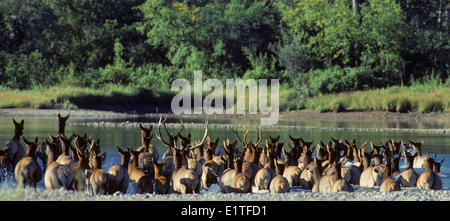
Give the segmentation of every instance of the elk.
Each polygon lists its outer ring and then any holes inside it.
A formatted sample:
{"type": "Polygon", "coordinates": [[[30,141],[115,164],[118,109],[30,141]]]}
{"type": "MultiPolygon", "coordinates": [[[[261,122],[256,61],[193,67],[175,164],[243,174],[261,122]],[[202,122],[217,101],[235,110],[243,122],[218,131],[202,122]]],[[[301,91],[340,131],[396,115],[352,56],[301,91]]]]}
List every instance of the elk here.
{"type": "Polygon", "coordinates": [[[426,157],[424,156],[422,156],[422,145],[424,142],[425,141],[419,142],[414,142],[410,140],[409,141],[409,142],[412,146],[415,153],[417,153],[414,158],[414,162],[413,167],[416,168],[422,168],[424,163],[424,161],[426,157]]]}
{"type": "Polygon", "coordinates": [[[81,149],[77,146],[79,145],[76,141],[75,143],[76,155],[78,156],[78,160],[77,165],[73,170],[75,178],[75,182],[74,186],[75,190],[80,191],[85,191],[88,186],[90,186],[89,182],[89,178],[88,180],[86,175],[91,173],[91,170],[89,164],[89,159],[88,155],[85,151],[79,150],[81,149]]]}
{"type": "Polygon", "coordinates": [[[90,153],[89,164],[92,171],[90,174],[89,179],[89,183],[92,188],[92,191],[93,195],[100,195],[100,194],[104,195],[108,194],[109,184],[110,183],[108,174],[102,169],[102,160],[103,162],[106,156],[106,151],[102,154],[98,155],[93,151],[91,152],[90,153]]]}
{"type": "Polygon", "coordinates": [[[1,183],[4,179],[5,178],[11,174],[13,174],[13,165],[10,159],[6,154],[4,150],[0,150],[0,181],[1,183]]]}
{"type": "Polygon", "coordinates": [[[75,186],[75,176],[70,166],[61,164],[56,161],[56,156],[54,153],[58,148],[58,144],[48,142],[48,140],[45,140],[47,149],[47,158],[48,160],[47,165],[47,169],[44,175],[44,182],[46,189],[53,190],[62,188],[66,190],[73,190],[75,186]]]}
{"type": "Polygon", "coordinates": [[[417,181],[417,188],[422,189],[429,189],[438,190],[442,189],[442,182],[439,176],[434,172],[433,171],[434,159],[429,157],[429,154],[427,153],[424,160],[423,165],[424,170],[425,170],[419,177],[417,181]]]}
{"type": "MultiPolygon", "coordinates": [[[[359,185],[361,175],[361,171],[359,168],[361,164],[361,160],[359,154],[358,156],[358,151],[356,147],[355,141],[353,141],[349,143],[349,147],[352,149],[351,153],[353,156],[353,165],[351,165],[347,167],[342,167],[341,170],[341,174],[346,180],[346,181],[350,183],[350,184],[359,185]]],[[[363,149],[363,147],[367,144],[366,140],[360,147],[359,149],[363,149]]]]}
{"type": "MultiPolygon", "coordinates": [[[[41,160],[43,168],[43,172],[45,173],[48,162],[47,155],[47,145],[45,141],[38,144],[36,152],[37,158],[39,158],[41,160]]],[[[50,140],[51,138],[51,143],[57,143],[58,141],[58,137],[55,137],[50,134],[49,133],[50,140]]],[[[54,150],[54,155],[56,158],[60,155],[61,151],[60,148],[58,148],[54,150]]]]}
{"type": "MultiPolygon", "coordinates": [[[[81,136],[77,134],[73,133],[74,138],[73,143],[80,151],[86,153],[88,149],[88,138],[86,133],[82,136],[81,136]]],[[[77,162],[79,161],[78,154],[77,155],[75,150],[75,154],[73,156],[73,160],[77,162]]],[[[75,149],[76,151],[76,148],[75,149]]]]}
{"type": "Polygon", "coordinates": [[[311,185],[310,190],[311,188],[313,193],[317,193],[320,192],[319,185],[321,177],[323,171],[322,166],[322,164],[319,159],[315,156],[312,163],[308,165],[305,169],[311,171],[313,179],[311,183],[311,185]]]}
{"type": "Polygon", "coordinates": [[[140,194],[147,193],[153,193],[153,181],[151,176],[146,174],[143,170],[139,168],[139,155],[145,150],[141,149],[140,151],[134,151],[130,149],[127,150],[132,154],[130,158],[132,162],[128,167],[129,180],[135,184],[136,186],[136,192],[140,194]]]}
{"type": "Polygon", "coordinates": [[[367,154],[364,151],[364,149],[360,149],[360,156],[363,160],[363,166],[364,170],[361,174],[360,181],[360,186],[369,188],[380,185],[382,181],[383,175],[380,167],[381,163],[382,155],[378,154],[377,150],[375,149],[373,150],[374,154],[371,153],[367,154]],[[374,167],[370,165],[370,160],[373,156],[375,163],[374,167]]]}
{"type": "Polygon", "coordinates": [[[209,187],[212,183],[217,183],[217,177],[213,174],[221,174],[224,169],[223,167],[223,163],[222,162],[220,166],[214,158],[213,160],[214,156],[215,149],[217,146],[219,141],[218,137],[215,142],[211,142],[209,135],[207,138],[207,144],[204,150],[204,154],[202,168],[201,181],[201,185],[204,189],[205,188],[209,187]]]}
{"type": "Polygon", "coordinates": [[[261,132],[260,128],[258,128],[258,139],[254,145],[252,141],[251,140],[249,144],[246,139],[249,131],[249,129],[248,128],[245,134],[244,133],[243,140],[244,152],[242,153],[244,156],[243,161],[242,170],[245,175],[250,182],[250,186],[254,184],[254,179],[256,174],[259,170],[260,168],[258,164],[259,154],[260,156],[260,151],[258,147],[262,139],[261,132]]]}
{"type": "MultiPolygon", "coordinates": [[[[444,159],[443,159],[439,162],[435,162],[433,166],[433,171],[441,177],[448,177],[448,175],[446,174],[441,173],[440,169],[442,164],[444,161],[444,159]]],[[[434,159],[436,156],[435,154],[435,156],[434,159]]]]}
{"type": "Polygon", "coordinates": [[[108,173],[110,180],[108,191],[109,194],[114,194],[114,193],[119,191],[123,194],[126,194],[129,185],[130,179],[128,172],[128,166],[130,159],[130,152],[128,151],[123,151],[121,148],[117,147],[117,150],[121,156],[121,164],[112,166],[108,171],[108,173]]]}
{"type": "Polygon", "coordinates": [[[36,137],[34,142],[31,142],[23,138],[25,144],[27,149],[26,155],[19,160],[15,167],[14,172],[15,178],[18,183],[20,187],[29,187],[36,188],[36,183],[42,179],[42,171],[36,160],[36,154],[35,154],[38,142],[38,138],[36,137]]]}
{"type": "Polygon", "coordinates": [[[257,190],[268,190],[270,186],[269,185],[273,178],[277,175],[275,169],[275,159],[276,155],[275,150],[275,145],[277,144],[269,143],[266,139],[266,147],[267,151],[266,153],[269,160],[269,164],[265,167],[261,169],[256,173],[254,181],[254,184],[257,190]]]}
{"type": "MultiPolygon", "coordinates": [[[[187,193],[198,193],[200,188],[200,182],[197,175],[194,170],[186,168],[186,166],[182,164],[184,158],[189,151],[202,146],[205,142],[208,135],[208,121],[205,122],[205,132],[203,137],[200,142],[196,143],[192,145],[189,143],[183,143],[189,140],[182,140],[180,147],[177,147],[176,140],[174,136],[170,135],[165,125],[166,117],[163,122],[161,116],[158,124],[158,129],[156,135],[158,139],[162,142],[162,144],[169,148],[172,154],[175,169],[173,172],[171,177],[172,189],[174,192],[186,194],[187,193]],[[163,139],[161,135],[161,125],[163,125],[165,130],[169,137],[169,142],[163,139]]],[[[181,135],[179,131],[178,136],[181,135]]]]}
{"type": "MultiPolygon", "coordinates": [[[[303,167],[305,169],[302,169],[300,177],[300,186],[307,189],[311,189],[313,186],[314,182],[313,171],[312,161],[311,159],[312,153],[311,151],[311,156],[308,156],[310,152],[303,152],[299,159],[299,167],[303,167]]],[[[316,158],[316,161],[320,163],[321,169],[322,167],[322,162],[316,158]]],[[[317,144],[317,146],[316,150],[320,150],[320,144],[317,144]]]]}
{"type": "Polygon", "coordinates": [[[74,169],[76,167],[76,163],[69,155],[69,150],[72,150],[71,142],[74,136],[73,135],[69,138],[67,139],[66,137],[59,134],[58,137],[59,140],[61,144],[61,155],[58,156],[56,160],[57,163],[70,166],[70,168],[74,169]]]}
{"type": "Polygon", "coordinates": [[[234,168],[235,166],[234,172],[235,174],[233,179],[231,183],[231,190],[232,192],[241,193],[246,193],[250,192],[250,182],[246,175],[244,174],[242,169],[243,167],[243,161],[242,156],[241,158],[235,159],[234,162],[234,168]]]}
{"type": "Polygon", "coordinates": [[[20,142],[20,138],[23,134],[24,126],[24,120],[21,120],[19,124],[13,117],[13,123],[15,128],[13,138],[7,141],[3,146],[3,150],[4,150],[6,155],[5,156],[9,157],[12,163],[13,167],[15,167],[19,161],[20,160],[24,157],[25,153],[25,149],[24,148],[20,142]]]}
{"type": "Polygon", "coordinates": [[[400,156],[396,157],[393,157],[391,160],[392,172],[392,176],[396,178],[399,178],[401,174],[400,170],[399,169],[400,156]]]}
{"type": "MultiPolygon", "coordinates": [[[[151,132],[153,128],[153,125],[152,125],[148,128],[146,128],[140,124],[139,123],[139,128],[141,131],[141,146],[136,150],[139,151],[142,149],[146,149],[145,153],[146,152],[150,155],[153,162],[157,162],[159,158],[159,153],[157,149],[152,145],[148,143],[148,145],[146,139],[152,139],[153,135],[151,135],[151,132]]],[[[151,162],[148,164],[151,164],[150,168],[153,172],[153,166],[151,162]]]]}
{"type": "Polygon", "coordinates": [[[157,162],[157,158],[155,161],[154,155],[151,149],[154,148],[150,143],[153,137],[153,135],[152,135],[148,137],[142,137],[144,148],[138,149],[141,153],[139,154],[138,159],[139,164],[138,166],[144,173],[148,175],[153,179],[154,175],[154,173],[153,162],[157,162]]]}
{"type": "Polygon", "coordinates": [[[342,192],[344,191],[349,192],[353,192],[353,188],[352,187],[346,180],[342,178],[341,173],[341,166],[340,162],[336,162],[331,163],[329,168],[326,173],[326,175],[320,178],[318,186],[320,194],[321,193],[338,192],[342,192]]]}
{"type": "Polygon", "coordinates": [[[292,152],[292,149],[289,153],[284,150],[286,149],[282,149],[283,153],[285,157],[284,162],[285,166],[284,171],[282,175],[287,179],[290,186],[291,187],[300,185],[300,181],[302,170],[301,168],[305,168],[305,166],[311,162],[312,151],[310,150],[305,146],[304,145],[303,150],[303,151],[298,161],[299,162],[298,166],[292,165],[290,165],[291,160],[290,160],[292,152]]]}
{"type": "Polygon", "coordinates": [[[301,143],[300,143],[302,139],[301,137],[299,138],[293,138],[289,133],[289,138],[291,141],[292,145],[289,145],[290,151],[290,157],[291,157],[290,161],[291,161],[289,165],[294,165],[298,164],[298,161],[297,161],[299,158],[302,150],[301,149],[301,143]]]}
{"type": "Polygon", "coordinates": [[[270,193],[274,194],[275,193],[285,193],[290,192],[290,186],[288,180],[282,175],[284,171],[284,165],[282,164],[275,163],[276,171],[276,176],[271,180],[269,188],[270,192],[270,193]]]}
{"type": "Polygon", "coordinates": [[[380,192],[387,192],[396,191],[400,191],[400,183],[395,181],[391,176],[392,171],[391,164],[388,160],[387,162],[386,162],[382,165],[381,169],[383,172],[383,181],[380,187],[380,192]]]}
{"type": "Polygon", "coordinates": [[[389,143],[389,147],[393,155],[397,155],[400,154],[401,144],[402,146],[402,141],[396,142],[392,139],[388,141],[389,143]]]}
{"type": "Polygon", "coordinates": [[[163,168],[163,164],[155,162],[153,162],[154,166],[155,180],[155,188],[154,190],[155,194],[169,194],[170,192],[170,183],[169,179],[161,174],[162,168],[163,168]]]}
{"type": "Polygon", "coordinates": [[[220,189],[222,193],[227,193],[231,192],[231,184],[236,174],[235,172],[234,161],[234,157],[236,153],[235,147],[237,143],[237,140],[232,143],[231,144],[229,140],[227,137],[227,141],[223,141],[224,146],[224,150],[227,157],[226,162],[226,168],[222,174],[222,176],[218,176],[216,173],[217,180],[219,184],[220,189]]]}
{"type": "Polygon", "coordinates": [[[411,155],[406,151],[406,147],[402,144],[401,146],[403,155],[405,159],[406,163],[406,169],[400,173],[399,179],[400,183],[403,187],[415,187],[419,176],[416,171],[415,171],[413,166],[414,164],[414,160],[416,156],[418,153],[413,154],[415,155],[411,155]]]}

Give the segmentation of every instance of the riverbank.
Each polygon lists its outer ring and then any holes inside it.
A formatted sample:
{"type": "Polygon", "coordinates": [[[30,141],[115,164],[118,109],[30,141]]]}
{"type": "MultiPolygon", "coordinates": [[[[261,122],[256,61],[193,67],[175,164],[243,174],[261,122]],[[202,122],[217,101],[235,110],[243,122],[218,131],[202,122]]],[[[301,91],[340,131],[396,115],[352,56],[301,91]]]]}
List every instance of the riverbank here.
{"type": "MultiPolygon", "coordinates": [[[[310,97],[305,97],[293,88],[282,84],[279,90],[279,111],[284,112],[295,110],[308,110],[318,112],[352,112],[378,111],[388,113],[412,113],[418,115],[430,113],[450,113],[450,86],[443,84],[435,85],[419,84],[408,87],[393,86],[388,88],[327,94],[310,97]]],[[[171,113],[171,102],[176,93],[166,89],[137,89],[125,86],[115,85],[107,85],[101,88],[85,88],[60,85],[51,87],[28,90],[18,90],[0,89],[0,108],[22,108],[45,109],[64,109],[71,110],[84,109],[110,111],[126,113],[171,113]]],[[[234,93],[234,102],[241,99],[248,100],[248,90],[247,93],[240,94],[234,93]]],[[[204,91],[203,98],[208,95],[204,91]]],[[[228,97],[224,94],[224,102],[228,97]]]]}

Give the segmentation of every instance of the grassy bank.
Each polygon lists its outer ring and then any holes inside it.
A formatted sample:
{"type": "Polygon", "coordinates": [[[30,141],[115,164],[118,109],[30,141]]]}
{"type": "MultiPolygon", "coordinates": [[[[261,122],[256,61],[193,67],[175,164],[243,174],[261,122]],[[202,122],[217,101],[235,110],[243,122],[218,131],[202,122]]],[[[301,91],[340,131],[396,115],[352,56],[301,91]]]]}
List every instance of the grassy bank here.
{"type": "Polygon", "coordinates": [[[324,95],[319,95],[305,101],[305,109],[312,109],[320,112],[331,111],[339,112],[344,111],[384,111],[405,113],[410,112],[420,112],[424,113],[437,112],[450,112],[450,87],[428,88],[398,87],[389,87],[391,88],[373,90],[359,91],[324,95]]]}
{"type": "MultiPolygon", "coordinates": [[[[444,85],[440,85],[432,87],[424,85],[416,85],[409,87],[397,87],[397,86],[381,89],[320,95],[310,98],[301,98],[295,90],[282,84],[279,91],[280,99],[280,111],[307,109],[323,112],[332,111],[338,112],[345,111],[385,111],[406,113],[407,112],[421,112],[425,113],[436,112],[450,112],[450,87],[444,85]]],[[[170,110],[170,103],[175,93],[168,90],[133,89],[129,87],[113,85],[109,85],[102,88],[82,88],[70,86],[58,86],[28,90],[10,90],[4,89],[0,90],[0,108],[63,108],[67,109],[88,108],[96,109],[101,106],[121,107],[125,110],[130,107],[139,106],[143,107],[148,106],[153,108],[141,109],[145,111],[153,112],[155,107],[162,111],[165,110],[170,110]]],[[[242,96],[235,94],[235,100],[244,98],[242,96]]],[[[203,96],[208,95],[205,92],[203,96]]]]}

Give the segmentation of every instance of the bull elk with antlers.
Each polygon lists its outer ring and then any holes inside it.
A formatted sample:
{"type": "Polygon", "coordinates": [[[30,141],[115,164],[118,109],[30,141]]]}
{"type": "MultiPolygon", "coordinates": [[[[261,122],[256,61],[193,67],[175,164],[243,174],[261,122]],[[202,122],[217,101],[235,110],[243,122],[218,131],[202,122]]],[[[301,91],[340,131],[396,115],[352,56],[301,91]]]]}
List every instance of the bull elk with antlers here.
{"type": "Polygon", "coordinates": [[[156,134],[157,138],[161,141],[163,145],[169,148],[172,154],[174,166],[174,170],[171,177],[172,188],[174,192],[186,194],[187,193],[199,193],[200,185],[200,181],[196,172],[192,169],[188,169],[186,165],[183,165],[183,157],[185,158],[187,153],[193,149],[201,147],[205,143],[208,133],[208,121],[205,122],[205,132],[203,137],[200,142],[194,144],[186,143],[182,143],[178,148],[176,136],[177,137],[179,136],[181,131],[175,136],[171,135],[167,129],[165,123],[167,116],[163,121],[161,116],[158,125],[158,129],[156,134]],[[161,125],[163,126],[169,138],[169,141],[164,140],[161,135],[161,125]]]}

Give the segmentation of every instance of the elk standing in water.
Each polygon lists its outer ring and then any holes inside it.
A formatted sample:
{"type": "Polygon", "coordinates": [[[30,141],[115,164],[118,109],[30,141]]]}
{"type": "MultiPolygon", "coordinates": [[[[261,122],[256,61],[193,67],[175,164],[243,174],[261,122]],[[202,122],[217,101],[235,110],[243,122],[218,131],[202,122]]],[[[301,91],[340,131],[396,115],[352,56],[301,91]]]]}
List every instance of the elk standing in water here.
{"type": "Polygon", "coordinates": [[[155,162],[154,161],[155,179],[155,188],[154,192],[157,194],[169,194],[170,192],[170,182],[168,178],[164,176],[160,173],[162,170],[163,164],[162,164],[155,162]]]}
{"type": "Polygon", "coordinates": [[[251,140],[248,144],[246,138],[247,137],[249,130],[247,130],[243,137],[244,152],[242,153],[244,156],[243,160],[242,170],[244,174],[250,182],[251,187],[254,183],[254,179],[256,174],[259,170],[260,168],[258,164],[260,152],[259,147],[259,145],[262,140],[261,130],[262,129],[258,128],[258,139],[254,145],[251,140]]]}
{"type": "Polygon", "coordinates": [[[275,150],[275,145],[277,144],[270,144],[266,139],[266,148],[267,152],[266,153],[269,160],[268,159],[269,162],[267,166],[261,169],[256,173],[254,182],[255,184],[255,188],[258,190],[268,190],[270,186],[269,185],[273,178],[277,175],[275,169],[275,159],[276,155],[275,150]]]}
{"type": "Polygon", "coordinates": [[[139,156],[143,151],[144,150],[138,151],[133,151],[129,149],[128,150],[131,154],[131,158],[130,158],[132,162],[128,167],[128,172],[130,181],[132,181],[136,186],[136,191],[138,194],[149,193],[153,193],[153,181],[151,176],[145,174],[143,170],[139,168],[139,156]]]}
{"type": "Polygon", "coordinates": [[[409,142],[412,146],[415,153],[418,153],[414,155],[414,162],[413,167],[416,168],[422,168],[424,163],[424,161],[426,157],[424,156],[422,156],[422,151],[421,146],[422,148],[423,141],[421,142],[417,142],[409,141],[409,142]]]}
{"type": "Polygon", "coordinates": [[[155,161],[154,156],[152,152],[153,147],[150,143],[154,135],[150,135],[152,136],[142,138],[144,144],[144,148],[138,151],[142,152],[138,156],[139,167],[145,174],[150,176],[153,180],[154,176],[154,173],[153,162],[158,162],[156,161],[158,160],[155,161]]]}
{"type": "Polygon", "coordinates": [[[42,179],[42,171],[36,160],[36,154],[35,154],[38,142],[37,136],[34,142],[30,142],[24,138],[23,139],[25,144],[27,148],[27,152],[25,156],[16,164],[14,172],[15,178],[21,188],[28,186],[29,187],[36,188],[36,183],[42,179]]]}
{"type": "Polygon", "coordinates": [[[86,189],[89,185],[89,179],[87,179],[87,174],[91,174],[89,163],[89,158],[86,152],[87,151],[83,151],[78,148],[78,144],[75,142],[76,155],[78,156],[78,160],[77,165],[73,170],[75,178],[75,182],[74,187],[75,185],[75,190],[80,191],[85,191],[86,189]]]}
{"type": "Polygon", "coordinates": [[[90,152],[90,157],[89,162],[91,170],[92,168],[92,172],[90,175],[89,179],[89,183],[91,186],[93,195],[108,194],[109,184],[109,177],[107,173],[102,169],[102,160],[103,162],[106,156],[106,152],[100,155],[98,155],[94,152],[90,152]]]}
{"type": "Polygon", "coordinates": [[[388,161],[384,163],[382,167],[384,177],[383,178],[383,182],[380,187],[380,192],[387,192],[396,191],[400,191],[400,183],[395,181],[391,176],[392,169],[391,168],[391,163],[388,161]]]}
{"type": "Polygon", "coordinates": [[[3,148],[6,157],[7,156],[11,160],[14,168],[20,160],[24,157],[25,153],[25,149],[24,148],[20,142],[20,138],[23,134],[24,124],[24,120],[21,120],[20,123],[16,122],[14,118],[13,117],[14,128],[15,126],[14,134],[13,138],[9,140],[4,144],[3,148]]]}
{"type": "Polygon", "coordinates": [[[369,154],[364,153],[364,149],[360,149],[360,154],[363,159],[363,164],[364,170],[361,175],[360,182],[360,186],[363,187],[370,188],[372,187],[381,185],[382,180],[383,176],[380,166],[381,165],[382,155],[378,154],[377,150],[373,148],[374,154],[369,153],[369,154]],[[370,166],[370,160],[373,156],[375,164],[374,166],[370,166]]]}
{"type": "Polygon", "coordinates": [[[276,171],[276,176],[271,180],[269,188],[270,192],[270,193],[274,194],[275,193],[285,193],[290,192],[290,186],[288,180],[282,175],[284,171],[284,165],[282,164],[275,163],[276,171]]]}
{"type": "Polygon", "coordinates": [[[124,151],[118,147],[117,148],[117,149],[121,156],[121,164],[112,166],[109,170],[108,173],[110,180],[108,192],[110,194],[114,194],[114,193],[119,191],[123,194],[126,194],[129,184],[130,179],[129,177],[128,170],[127,170],[130,158],[130,152],[128,151],[124,151]]]}
{"type": "Polygon", "coordinates": [[[235,175],[236,175],[235,171],[234,162],[234,158],[236,154],[235,145],[236,147],[237,141],[237,140],[232,143],[231,144],[228,138],[226,141],[223,141],[224,145],[224,150],[227,157],[226,162],[227,162],[226,167],[227,168],[223,171],[222,176],[217,176],[217,178],[221,192],[223,193],[227,193],[231,192],[231,185],[235,175]]]}
{"type": "Polygon", "coordinates": [[[235,167],[234,172],[235,174],[233,180],[231,184],[231,190],[232,192],[241,193],[246,193],[250,192],[250,184],[249,180],[242,171],[242,167],[243,163],[241,162],[244,160],[240,159],[235,159],[234,166],[235,167]]]}
{"type": "Polygon", "coordinates": [[[316,193],[320,192],[319,185],[322,173],[323,173],[322,164],[322,162],[316,157],[315,156],[313,162],[308,165],[305,169],[306,169],[312,172],[313,179],[311,188],[312,190],[312,192],[316,193]]]}
{"type": "Polygon", "coordinates": [[[433,171],[434,159],[429,157],[429,154],[427,153],[424,160],[423,167],[425,171],[420,175],[417,181],[417,188],[422,189],[429,189],[438,190],[442,189],[442,182],[439,176],[434,172],[433,171]]]}
{"type": "Polygon", "coordinates": [[[406,147],[403,145],[401,145],[402,151],[403,154],[406,162],[406,169],[402,172],[400,174],[399,178],[400,184],[404,187],[415,187],[419,176],[415,171],[413,167],[414,161],[415,158],[418,153],[413,154],[415,155],[411,155],[406,151],[406,147]]]}
{"type": "Polygon", "coordinates": [[[65,137],[61,135],[58,135],[58,138],[60,142],[61,146],[61,155],[57,156],[56,162],[60,163],[58,164],[66,165],[70,166],[70,168],[74,169],[77,165],[75,161],[69,155],[69,150],[72,150],[73,146],[72,148],[71,142],[74,136],[73,135],[69,138],[68,139],[65,137]]]}
{"type": "MultiPolygon", "coordinates": [[[[159,140],[167,147],[169,148],[172,154],[175,169],[172,174],[171,178],[172,188],[174,192],[186,194],[187,193],[199,193],[200,185],[200,181],[197,174],[194,170],[186,168],[186,165],[183,165],[183,159],[189,151],[193,150],[202,146],[205,142],[208,135],[208,121],[205,122],[205,132],[203,137],[200,142],[193,145],[186,143],[182,142],[179,148],[177,146],[176,140],[168,131],[165,125],[166,118],[163,122],[161,116],[160,118],[156,135],[159,140]],[[162,138],[160,129],[162,124],[165,130],[169,137],[169,143],[162,138]]],[[[180,134],[178,132],[178,137],[180,134]]]]}
{"type": "Polygon", "coordinates": [[[287,179],[290,186],[291,187],[295,186],[299,186],[301,183],[300,179],[301,177],[302,169],[299,167],[305,168],[307,164],[311,162],[312,151],[310,150],[305,146],[304,145],[303,151],[298,161],[300,163],[296,166],[297,165],[292,165],[289,163],[293,161],[289,159],[292,158],[291,154],[293,154],[292,151],[288,153],[283,148],[282,151],[285,157],[284,164],[286,165],[284,169],[283,176],[287,179]]]}
{"type": "Polygon", "coordinates": [[[215,142],[211,142],[209,135],[207,139],[207,144],[204,150],[204,155],[203,159],[204,163],[202,164],[201,185],[203,188],[207,188],[213,183],[217,183],[217,178],[215,174],[220,174],[222,173],[224,168],[219,165],[214,159],[214,153],[219,141],[218,137],[215,142]]]}
{"type": "MultiPolygon", "coordinates": [[[[433,172],[434,172],[440,176],[441,177],[448,177],[448,175],[446,174],[441,173],[440,169],[442,164],[444,161],[444,159],[443,159],[439,162],[435,162],[433,166],[433,172]]],[[[436,156],[435,154],[435,156],[434,159],[436,156]]]]}
{"type": "MultiPolygon", "coordinates": [[[[141,151],[142,149],[146,149],[145,153],[146,152],[150,155],[153,162],[157,162],[159,158],[159,153],[157,149],[154,146],[150,144],[150,142],[147,143],[146,139],[149,139],[151,142],[152,137],[151,132],[153,128],[153,125],[152,125],[148,128],[143,127],[142,124],[139,124],[139,128],[141,131],[141,145],[142,146],[138,147],[137,151],[141,151]]],[[[149,169],[154,170],[151,164],[149,169]]]]}
{"type": "Polygon", "coordinates": [[[63,188],[67,190],[73,190],[75,186],[75,178],[74,174],[72,170],[68,165],[64,165],[56,162],[56,157],[54,153],[58,148],[57,143],[51,143],[46,140],[47,153],[47,157],[48,161],[47,169],[44,175],[44,181],[46,189],[53,190],[63,188]]]}

